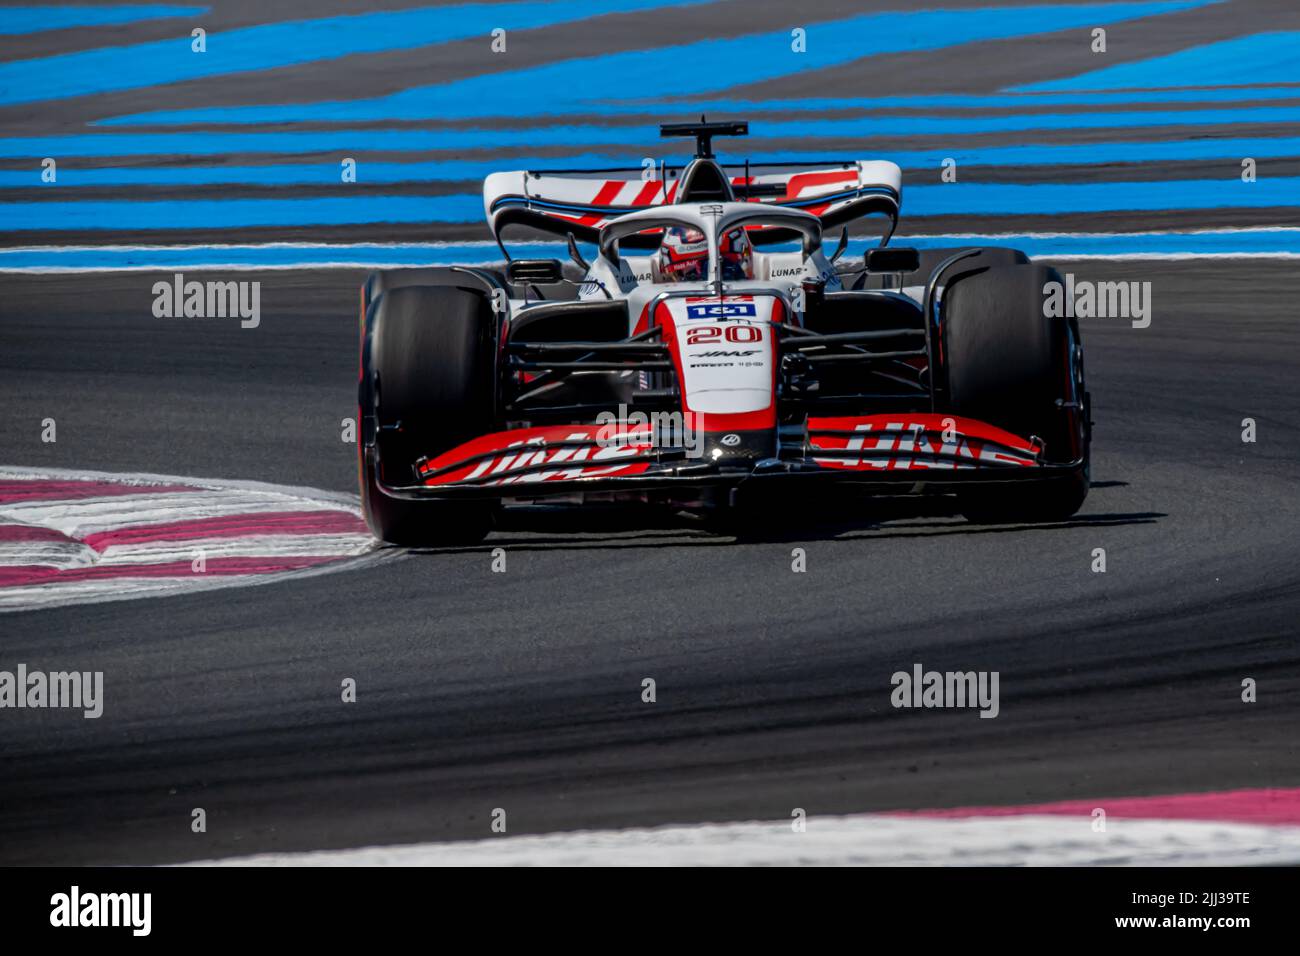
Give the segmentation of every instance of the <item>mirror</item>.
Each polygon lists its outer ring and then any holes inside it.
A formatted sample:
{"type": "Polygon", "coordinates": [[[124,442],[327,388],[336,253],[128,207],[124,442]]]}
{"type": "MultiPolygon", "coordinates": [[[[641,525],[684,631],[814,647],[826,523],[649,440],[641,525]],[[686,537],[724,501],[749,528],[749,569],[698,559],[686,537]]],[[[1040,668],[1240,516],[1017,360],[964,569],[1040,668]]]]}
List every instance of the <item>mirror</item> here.
{"type": "Polygon", "coordinates": [[[866,257],[866,269],[872,273],[903,273],[914,272],[919,269],[919,252],[916,248],[900,247],[879,247],[868,250],[866,257]]]}
{"type": "Polygon", "coordinates": [[[512,260],[507,267],[507,277],[512,284],[557,284],[564,281],[562,265],[558,259],[540,259],[538,260],[512,260]]]}

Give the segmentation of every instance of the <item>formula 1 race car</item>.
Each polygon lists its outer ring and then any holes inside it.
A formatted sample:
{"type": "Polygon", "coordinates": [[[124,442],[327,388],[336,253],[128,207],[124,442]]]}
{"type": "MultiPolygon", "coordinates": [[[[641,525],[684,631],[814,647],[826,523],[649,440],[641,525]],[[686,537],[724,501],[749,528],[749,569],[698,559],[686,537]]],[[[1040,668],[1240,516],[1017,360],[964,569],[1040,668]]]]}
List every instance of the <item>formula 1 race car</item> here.
{"type": "Polygon", "coordinates": [[[757,489],[800,497],[831,483],[883,494],[954,493],[960,513],[976,521],[1057,521],[1076,513],[1088,491],[1091,422],[1076,319],[1045,315],[1043,289],[1058,273],[1006,248],[912,249],[889,247],[901,202],[901,172],[894,163],[875,161],[722,165],[713,157],[712,136],[747,134],[746,122],[661,126],[662,135],[695,137],[697,154],[681,168],[496,173],[484,180],[485,213],[506,261],[504,271],[460,266],[377,271],[363,285],[359,395],[361,495],[368,526],[383,541],[409,545],[471,543],[485,536],[503,504],[643,500],[699,512],[740,514],[757,489]],[[823,249],[823,231],[869,214],[886,217],[882,238],[857,264],[838,263],[848,244],[847,227],[830,255],[823,249]],[[506,227],[523,227],[567,238],[569,259],[512,259],[501,237],[506,227]],[[595,245],[588,263],[578,244],[595,245]]]}

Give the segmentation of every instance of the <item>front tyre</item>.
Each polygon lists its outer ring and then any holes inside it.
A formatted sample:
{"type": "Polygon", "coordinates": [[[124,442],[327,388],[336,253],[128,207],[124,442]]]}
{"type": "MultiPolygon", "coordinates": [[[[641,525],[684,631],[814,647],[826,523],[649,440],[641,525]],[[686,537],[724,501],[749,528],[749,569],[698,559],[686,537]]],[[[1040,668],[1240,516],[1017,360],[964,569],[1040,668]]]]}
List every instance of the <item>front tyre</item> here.
{"type": "Polygon", "coordinates": [[[411,546],[467,545],[481,541],[492,528],[493,506],[488,502],[411,500],[385,494],[383,487],[415,484],[414,461],[421,456],[433,457],[491,429],[495,396],[492,312],[483,293],[466,288],[413,286],[385,291],[370,303],[365,320],[359,391],[362,437],[360,445],[360,479],[363,514],[374,536],[388,543],[411,546]]]}
{"type": "Polygon", "coordinates": [[[972,488],[958,495],[959,510],[969,519],[983,523],[1056,521],[1069,518],[1081,508],[1089,489],[1090,443],[1090,408],[1083,375],[1082,349],[1076,319],[1044,314],[1044,285],[1062,280],[1057,270],[1038,264],[1000,265],[963,276],[949,285],[943,298],[943,339],[948,405],[953,413],[998,426],[1021,437],[1042,439],[1044,446],[1043,458],[1047,464],[1077,464],[1068,474],[1042,481],[1018,481],[972,488]]]}

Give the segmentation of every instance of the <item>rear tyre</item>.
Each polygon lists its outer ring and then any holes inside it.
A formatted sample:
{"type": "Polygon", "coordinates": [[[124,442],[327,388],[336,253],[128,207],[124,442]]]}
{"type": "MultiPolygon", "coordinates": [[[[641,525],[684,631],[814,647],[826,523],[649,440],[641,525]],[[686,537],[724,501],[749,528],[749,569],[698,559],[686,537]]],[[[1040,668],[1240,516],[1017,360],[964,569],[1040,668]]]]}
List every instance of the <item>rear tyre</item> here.
{"type": "Polygon", "coordinates": [[[484,295],[474,290],[452,286],[434,287],[411,286],[387,290],[371,301],[366,318],[359,397],[363,425],[361,448],[361,490],[363,513],[372,533],[385,542],[402,545],[462,545],[480,542],[491,529],[494,509],[487,501],[444,502],[401,499],[386,495],[380,487],[415,484],[413,464],[418,457],[433,457],[492,428],[494,401],[492,313],[484,295]]]}
{"type": "Polygon", "coordinates": [[[986,422],[1023,437],[1043,440],[1045,461],[1057,465],[1083,459],[1070,475],[1039,482],[1014,482],[1001,486],[975,487],[958,495],[959,510],[969,519],[981,522],[1053,521],[1066,519],[1079,510],[1089,491],[1090,424],[1077,322],[1072,318],[1044,315],[1044,285],[1062,280],[1056,270],[1037,264],[1012,264],[971,273],[948,285],[942,302],[944,363],[946,367],[948,405],[954,414],[986,422]]]}

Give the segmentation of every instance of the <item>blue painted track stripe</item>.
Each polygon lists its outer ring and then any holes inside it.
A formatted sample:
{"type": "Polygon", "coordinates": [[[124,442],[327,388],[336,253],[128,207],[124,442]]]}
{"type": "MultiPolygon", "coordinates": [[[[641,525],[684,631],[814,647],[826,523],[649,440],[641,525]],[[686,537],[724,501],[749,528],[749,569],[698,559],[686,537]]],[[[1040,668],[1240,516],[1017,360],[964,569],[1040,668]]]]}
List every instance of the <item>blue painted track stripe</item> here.
{"type": "MultiPolygon", "coordinates": [[[[1158,142],[1125,142],[1053,145],[1038,144],[998,147],[959,147],[937,150],[887,152],[888,158],[906,169],[938,169],[945,158],[955,158],[960,167],[983,166],[1081,165],[1219,159],[1231,160],[1234,167],[1244,155],[1256,158],[1300,157],[1300,137],[1269,139],[1199,139],[1158,142]]],[[[304,185],[341,186],[339,164],[331,161],[312,164],[294,163],[247,166],[142,166],[82,169],[68,163],[59,165],[57,187],[172,185],[304,185]]],[[[372,184],[477,181],[499,170],[622,166],[640,170],[640,155],[585,155],[399,163],[360,161],[357,181],[372,184]]],[[[40,168],[35,165],[30,169],[0,170],[0,188],[29,188],[47,186],[40,181],[40,168]]],[[[751,152],[747,158],[756,163],[790,160],[794,162],[825,160],[825,151],[751,152]]]]}
{"type": "Polygon", "coordinates": [[[1223,86],[1269,84],[1292,84],[1300,82],[1300,31],[1253,34],[1182,50],[1167,55],[1111,66],[1072,77],[1024,85],[1015,89],[1024,91],[1065,91],[1164,88],[1190,86],[1223,86]]]}
{"type": "MultiPolygon", "coordinates": [[[[263,133],[257,132],[215,133],[202,132],[73,134],[57,136],[0,138],[0,156],[73,158],[145,155],[225,155],[239,153],[300,153],[333,152],[345,157],[362,151],[412,151],[477,149],[489,143],[494,148],[589,145],[652,146],[656,153],[666,151],[655,126],[555,125],[521,129],[359,130],[263,133]]],[[[750,138],[799,139],[925,135],[956,136],[983,133],[1053,130],[1156,128],[1182,125],[1224,127],[1248,123],[1294,124],[1297,113],[1294,107],[1259,107],[1235,109],[1206,109],[985,116],[928,116],[872,117],[811,121],[753,121],[750,138]]]]}
{"type": "Polygon", "coordinates": [[[602,102],[617,104],[627,96],[679,97],[720,94],[743,77],[748,84],[846,64],[870,56],[939,49],[963,44],[1092,27],[1199,7],[1215,0],[1173,0],[1169,2],[1090,3],[873,13],[829,22],[805,23],[806,51],[793,53],[790,29],[723,39],[707,39],[659,48],[598,54],[408,89],[382,97],[321,103],[152,111],[118,119],[119,123],[261,123],[406,119],[439,119],[520,114],[519,92],[526,89],[529,109],[553,112],[600,111],[602,102]],[[612,90],[592,77],[616,77],[618,90],[612,90]]]}
{"type": "MultiPolygon", "coordinates": [[[[809,97],[785,100],[704,99],[690,101],[691,109],[751,116],[771,111],[808,112],[848,109],[879,111],[907,109],[1002,109],[1010,111],[1031,111],[1053,106],[1118,105],[1239,102],[1246,106],[1262,100],[1300,99],[1300,87],[1247,85],[1227,88],[1206,88],[1085,92],[1024,92],[1010,91],[993,94],[936,94],[870,97],[809,97]]],[[[599,112],[637,114],[672,108],[661,100],[646,99],[603,105],[599,112]]]]}
{"type": "Polygon", "coordinates": [[[616,12],[691,4],[702,0],[606,0],[599,11],[587,0],[525,0],[521,2],[460,4],[272,23],[209,33],[205,52],[193,52],[188,28],[172,39],[67,53],[0,64],[0,104],[11,105],[155,86],[233,73],[264,70],[355,55],[430,46],[478,36],[483,37],[486,51],[492,29],[521,30],[586,19],[600,12],[616,12]]]}
{"type": "Polygon", "coordinates": [[[207,7],[155,5],[126,5],[100,6],[68,5],[64,6],[28,6],[4,7],[0,12],[0,35],[24,35],[63,29],[131,23],[144,20],[200,16],[208,11],[207,7]]]}

